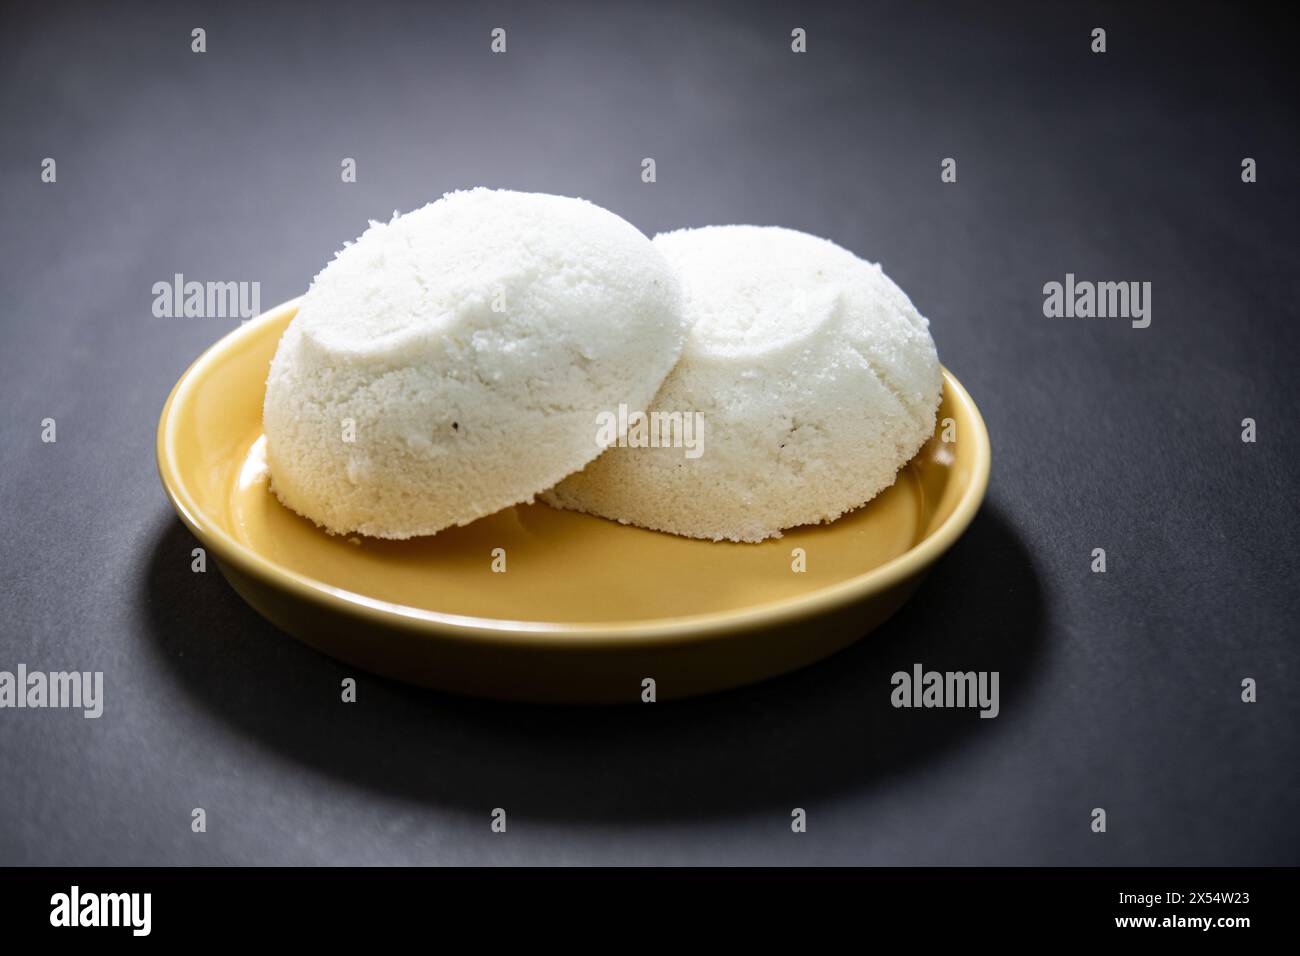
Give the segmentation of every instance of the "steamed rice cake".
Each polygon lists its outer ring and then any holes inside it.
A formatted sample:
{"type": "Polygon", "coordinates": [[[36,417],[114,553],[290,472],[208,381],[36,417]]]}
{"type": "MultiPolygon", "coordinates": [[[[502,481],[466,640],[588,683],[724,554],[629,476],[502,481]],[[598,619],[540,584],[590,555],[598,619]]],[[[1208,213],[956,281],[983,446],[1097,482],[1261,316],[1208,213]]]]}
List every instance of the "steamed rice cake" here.
{"type": "Polygon", "coordinates": [[[825,239],[777,227],[718,226],[663,233],[653,240],[680,278],[689,332],[681,358],[646,412],[701,414],[705,437],[694,458],[678,447],[614,447],[543,496],[548,503],[652,529],[705,539],[754,542],[780,535],[782,529],[831,520],[866,503],[894,482],[898,471],[933,433],[942,384],[940,366],[927,321],[881,269],[825,239]]]}
{"type": "Polygon", "coordinates": [[[588,201],[549,195],[478,189],[454,193],[385,224],[375,222],[318,274],[284,335],[271,364],[263,409],[272,488],[283,504],[330,531],[399,539],[436,533],[525,501],[586,465],[603,450],[592,423],[601,409],[648,404],[679,356],[684,331],[677,280],[658,249],[630,223],[588,201]]]}

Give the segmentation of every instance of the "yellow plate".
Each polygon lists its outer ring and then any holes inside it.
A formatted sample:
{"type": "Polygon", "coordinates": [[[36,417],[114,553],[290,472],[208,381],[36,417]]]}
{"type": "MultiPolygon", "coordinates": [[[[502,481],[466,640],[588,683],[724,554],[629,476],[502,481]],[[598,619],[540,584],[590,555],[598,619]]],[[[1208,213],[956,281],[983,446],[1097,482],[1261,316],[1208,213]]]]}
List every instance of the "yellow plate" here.
{"type": "Polygon", "coordinates": [[[242,597],[275,625],[319,650],[374,673],[459,693],[519,700],[574,702],[639,702],[646,678],[654,679],[657,699],[689,696],[758,681],[817,661],[867,634],[901,605],[929,567],[968,526],[983,499],[990,465],[989,436],[967,391],[945,370],[940,420],[951,419],[947,443],[937,434],[878,499],[833,523],[796,529],[761,544],[714,543],[672,536],[535,504],[512,508],[459,529],[405,542],[329,536],[279,504],[256,467],[265,379],[279,338],[296,311],[297,300],[279,306],[219,340],[177,382],[162,412],[156,441],[160,475],[174,507],[242,597]],[[494,549],[504,549],[506,572],[493,571],[494,549]],[[807,571],[794,572],[794,549],[802,549],[807,571]]]}

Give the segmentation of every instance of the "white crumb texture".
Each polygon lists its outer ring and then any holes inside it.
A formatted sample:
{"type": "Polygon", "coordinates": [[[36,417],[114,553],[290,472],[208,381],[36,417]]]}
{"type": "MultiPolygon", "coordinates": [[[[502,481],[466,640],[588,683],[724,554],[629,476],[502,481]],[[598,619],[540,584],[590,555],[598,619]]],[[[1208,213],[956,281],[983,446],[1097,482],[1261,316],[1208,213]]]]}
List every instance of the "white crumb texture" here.
{"type": "Polygon", "coordinates": [[[263,416],[273,490],[285,505],[332,532],[398,539],[430,534],[527,501],[599,455],[597,414],[622,404],[645,408],[680,355],[684,331],[678,282],[661,254],[640,231],[612,213],[580,199],[477,188],[456,193],[386,223],[374,223],[318,274],[280,342],[269,371],[263,416]]]}
{"type": "Polygon", "coordinates": [[[704,414],[704,444],[699,458],[687,458],[681,448],[615,447],[544,495],[548,503],[658,530],[704,539],[758,542],[792,527],[830,521],[866,503],[894,482],[898,472],[933,434],[942,386],[941,369],[927,321],[881,269],[829,241],[782,227],[718,226],[659,234],[653,241],[680,278],[688,332],[682,356],[647,410],[704,414]]]}

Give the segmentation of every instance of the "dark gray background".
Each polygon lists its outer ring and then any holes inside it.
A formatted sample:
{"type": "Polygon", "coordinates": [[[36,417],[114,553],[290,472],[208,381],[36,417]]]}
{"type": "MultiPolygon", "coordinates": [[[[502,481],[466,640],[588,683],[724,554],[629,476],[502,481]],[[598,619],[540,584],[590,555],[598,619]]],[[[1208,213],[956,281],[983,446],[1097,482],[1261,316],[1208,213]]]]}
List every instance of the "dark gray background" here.
{"type": "Polygon", "coordinates": [[[538,863],[1203,864],[1300,862],[1296,559],[1297,133],[1287,35],[1265,10],[1235,6],[879,5],[362,4],[35,5],[6,9],[0,29],[0,150],[3,449],[0,668],[104,670],[107,706],[98,722],[67,711],[0,711],[0,863],[538,863]],[[941,356],[981,404],[995,448],[989,499],[973,526],[894,621],[833,660],[761,686],[692,702],[596,711],[463,701],[362,676],[356,706],[338,703],[343,668],[273,630],[235,596],[218,573],[190,574],[191,538],[172,515],[156,476],[152,439],[161,404],[181,371],[235,321],[152,318],[152,283],[172,278],[261,281],[263,308],[294,295],[364,223],[474,184],[580,195],[607,206],[646,231],[730,221],[785,225],[822,234],[883,265],[930,318],[941,356]],[[891,709],[889,675],[918,661],[929,667],[1001,670],[1002,716],[891,709]],[[1041,286],[1069,271],[1084,279],[1152,281],[1153,323],[1043,318],[1041,286]],[[488,813],[508,808],[509,834],[490,835],[488,813]],[[1109,53],[1089,53],[1091,27],[1108,28],[1109,53]],[[488,53],[493,26],[508,28],[508,54],[488,53]],[[809,810],[808,834],[789,832],[791,807],[809,810]],[[808,54],[789,52],[791,27],[808,29],[808,54]],[[358,159],[359,183],[339,183],[342,157],[358,159]],[[1259,680],[1259,703],[1238,700],[1243,676],[1259,680]],[[42,157],[58,159],[58,184],[39,182],[42,157]],[[208,29],[208,53],[190,53],[191,27],[208,29]],[[1243,156],[1259,160],[1259,183],[1239,181],[1243,156]],[[1107,549],[1109,573],[1089,573],[1092,548],[1107,549]],[[940,184],[939,162],[958,159],[958,183],[940,184]],[[1109,833],[1089,832],[1095,806],[1108,809],[1109,833]],[[1258,444],[1239,441],[1245,416],[1259,420],[1258,444]],[[58,419],[58,444],[40,443],[44,417],[58,419]],[[189,832],[194,806],[208,810],[208,833],[189,832]],[[657,158],[658,183],[639,181],[644,156],[657,158]]]}

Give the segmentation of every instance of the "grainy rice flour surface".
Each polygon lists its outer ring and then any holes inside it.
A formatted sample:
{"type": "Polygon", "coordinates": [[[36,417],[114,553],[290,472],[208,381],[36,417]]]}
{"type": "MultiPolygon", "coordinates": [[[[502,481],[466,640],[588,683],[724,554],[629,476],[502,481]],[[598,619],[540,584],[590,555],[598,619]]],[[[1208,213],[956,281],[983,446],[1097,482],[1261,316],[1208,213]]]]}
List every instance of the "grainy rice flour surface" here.
{"type": "Polygon", "coordinates": [[[556,196],[476,189],[456,193],[384,224],[375,222],[318,274],[278,346],[267,384],[263,416],[272,486],[282,503],[332,532],[398,538],[431,534],[528,500],[589,462],[601,451],[595,423],[598,412],[626,403],[639,408],[650,400],[679,356],[684,329],[677,280],[649,239],[623,219],[586,201],[556,196]]]}
{"type": "Polygon", "coordinates": [[[542,497],[552,504],[658,530],[711,540],[760,541],[795,526],[831,520],[864,504],[893,483],[897,473],[933,433],[942,384],[938,357],[925,319],[882,270],[825,239],[776,227],[724,226],[662,233],[653,241],[681,278],[689,332],[682,357],[647,411],[701,413],[705,429],[697,458],[660,440],[660,447],[615,447],[542,497]]]}

